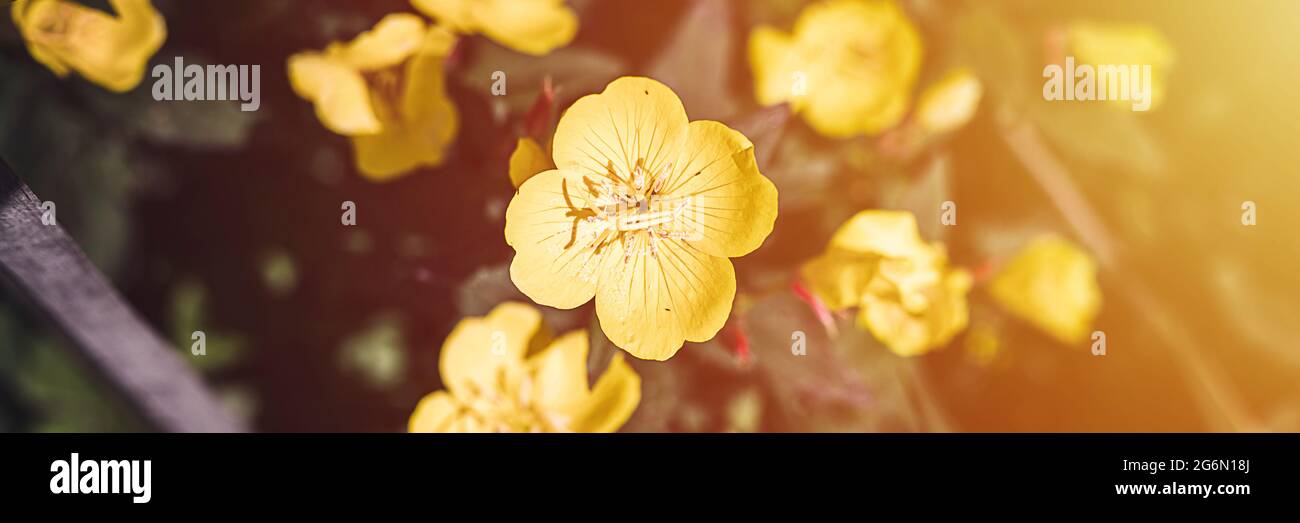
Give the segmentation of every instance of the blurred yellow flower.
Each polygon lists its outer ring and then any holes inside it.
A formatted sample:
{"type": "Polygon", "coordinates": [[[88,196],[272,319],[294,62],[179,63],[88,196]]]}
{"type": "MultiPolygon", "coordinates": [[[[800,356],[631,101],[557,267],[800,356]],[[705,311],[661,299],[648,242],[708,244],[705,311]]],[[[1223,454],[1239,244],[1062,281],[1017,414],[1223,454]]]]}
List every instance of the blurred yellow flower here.
{"type": "Polygon", "coordinates": [[[411,0],[414,7],[463,34],[482,33],[494,40],[514,50],[533,55],[544,55],[559,47],[566,45],[573,39],[578,27],[577,15],[564,4],[563,0],[411,0]]]}
{"type": "MultiPolygon", "coordinates": [[[[1172,46],[1158,29],[1147,25],[1079,22],[1069,26],[1067,39],[1069,50],[1079,64],[1151,65],[1151,109],[1158,107],[1163,100],[1167,84],[1167,78],[1176,60],[1176,55],[1172,46]]],[[[1129,107],[1130,101],[1117,99],[1113,103],[1129,107]]]]}
{"type": "Polygon", "coordinates": [[[295,54],[287,60],[291,85],[298,95],[314,103],[317,116],[325,127],[338,134],[351,137],[359,169],[367,178],[377,181],[389,180],[420,166],[436,166],[441,164],[458,127],[458,115],[445,90],[443,62],[455,42],[455,37],[443,28],[426,26],[418,16],[411,14],[394,14],[384,17],[371,29],[348,43],[332,43],[322,52],[311,51],[295,54]]]}
{"type": "Polygon", "coordinates": [[[755,78],[755,90],[758,103],[767,106],[786,102],[821,134],[835,138],[878,133],[898,124],[906,112],[921,62],[922,46],[917,30],[899,7],[888,0],[829,0],[811,5],[802,11],[790,35],[770,26],[760,26],[751,33],[748,46],[749,62],[755,78]]]}
{"type": "Polygon", "coordinates": [[[640,378],[619,353],[593,386],[589,389],[587,366],[588,340],[586,331],[573,331],[552,341],[543,326],[541,314],[531,306],[510,302],[496,306],[486,317],[466,318],[459,323],[444,342],[440,356],[439,369],[446,390],[433,392],[419,401],[407,424],[409,432],[614,432],[628,420],[640,401],[640,378]]]}
{"type": "Polygon", "coordinates": [[[968,324],[967,294],[972,284],[969,272],[959,268],[949,268],[945,249],[939,243],[927,244],[920,238],[914,216],[904,211],[869,210],[858,213],[836,231],[825,253],[805,265],[801,273],[812,291],[832,309],[859,307],[857,322],[897,354],[904,356],[918,355],[944,345],[968,324]]]}
{"type": "Polygon", "coordinates": [[[951,132],[965,125],[974,115],[982,97],[983,87],[978,78],[968,69],[962,68],[951,72],[938,82],[926,89],[919,99],[916,116],[917,123],[927,134],[934,135],[951,132]]]}
{"type": "Polygon", "coordinates": [[[568,310],[594,299],[601,327],[612,342],[640,359],[668,360],[687,341],[707,341],[720,330],[729,315],[737,287],[730,257],[742,256],[758,248],[771,231],[777,214],[777,189],[758,171],[751,142],[742,134],[714,121],[689,121],[677,94],[662,84],[649,78],[623,77],[609,84],[601,94],[582,97],[563,114],[551,144],[556,168],[532,177],[522,184],[507,209],[505,237],[516,252],[510,274],[517,287],[537,303],[568,310]]]}
{"type": "Polygon", "coordinates": [[[994,299],[1010,313],[1025,320],[1063,342],[1069,344],[1081,342],[1088,336],[1090,327],[1101,307],[1101,292],[1096,279],[1096,263],[1088,254],[1066,239],[1053,235],[1045,235],[1032,240],[990,283],[989,292],[994,299]]]}
{"type": "Polygon", "coordinates": [[[11,7],[12,17],[32,56],[62,78],[73,70],[90,81],[116,92],[125,92],[137,86],[143,78],[146,64],[162,45],[166,37],[165,21],[148,0],[108,0],[116,14],[111,14],[73,2],[61,0],[16,0],[11,7]]]}
{"type": "Polygon", "coordinates": [[[512,184],[518,189],[526,180],[537,174],[555,168],[550,158],[539,144],[533,139],[524,137],[518,139],[515,150],[513,151],[509,161],[509,174],[512,184]]]}

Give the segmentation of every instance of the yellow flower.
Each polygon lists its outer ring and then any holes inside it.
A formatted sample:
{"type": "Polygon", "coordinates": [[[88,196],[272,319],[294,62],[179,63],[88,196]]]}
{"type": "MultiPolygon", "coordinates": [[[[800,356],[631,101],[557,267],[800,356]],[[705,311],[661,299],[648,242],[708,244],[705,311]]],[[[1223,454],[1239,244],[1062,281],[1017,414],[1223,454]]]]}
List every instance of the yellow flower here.
{"type": "Polygon", "coordinates": [[[764,106],[788,102],[792,111],[802,114],[809,125],[822,134],[837,138],[863,134],[875,134],[894,126],[904,117],[920,66],[922,47],[918,32],[903,12],[893,2],[881,0],[830,0],[811,5],[801,12],[791,35],[769,26],[760,26],[751,33],[748,48],[749,61],[754,74],[756,98],[764,106]]]}
{"type": "MultiPolygon", "coordinates": [[[[1079,22],[1068,27],[1068,46],[1077,63],[1097,65],[1151,65],[1151,109],[1155,108],[1163,101],[1168,76],[1177,57],[1171,45],[1159,30],[1151,26],[1132,24],[1110,24],[1079,22]]],[[[1113,100],[1129,109],[1131,102],[1127,100],[1113,100]]]]}
{"type": "Polygon", "coordinates": [[[519,138],[516,147],[509,160],[509,174],[512,184],[517,188],[530,178],[545,171],[555,168],[551,160],[539,144],[531,138],[519,138]]]}
{"type": "Polygon", "coordinates": [[[297,95],[314,103],[318,119],[332,132],[351,137],[360,171],[368,178],[378,181],[388,180],[417,167],[440,165],[458,127],[458,116],[445,91],[443,61],[455,42],[454,36],[439,27],[427,27],[418,16],[410,14],[391,14],[379,21],[373,29],[360,35],[349,43],[333,43],[322,52],[309,51],[290,56],[288,66],[291,84],[297,95]]]}
{"type": "Polygon", "coordinates": [[[446,390],[433,392],[420,401],[410,417],[407,429],[411,432],[614,432],[628,420],[640,401],[640,378],[619,354],[589,389],[587,367],[588,339],[585,331],[574,331],[551,341],[543,327],[540,313],[533,307],[518,303],[505,303],[496,307],[485,317],[466,318],[459,323],[445,341],[440,355],[439,370],[446,390]]]}
{"type": "Polygon", "coordinates": [[[544,55],[571,42],[577,30],[578,20],[574,12],[564,5],[563,0],[411,0],[415,8],[464,34],[481,33],[514,50],[533,55],[544,55]]]}
{"type": "Polygon", "coordinates": [[[948,74],[940,81],[926,89],[919,99],[917,108],[916,121],[927,134],[934,135],[951,132],[963,126],[974,116],[983,93],[983,85],[969,69],[958,69],[948,74]]]}
{"type": "Polygon", "coordinates": [[[611,82],[601,94],[582,97],[562,116],[551,144],[556,169],[537,174],[522,184],[507,209],[505,237],[516,252],[510,274],[517,287],[537,303],[568,310],[594,299],[601,327],[612,342],[640,359],[668,360],[686,341],[707,341],[719,331],[729,314],[737,285],[731,259],[758,249],[773,227],[777,212],[777,190],[758,170],[751,142],[742,134],[714,121],[689,121],[680,100],[670,88],[649,78],[625,77],[611,82]]]}
{"type": "Polygon", "coordinates": [[[108,0],[116,15],[64,0],[16,0],[11,7],[12,17],[32,56],[60,77],[74,71],[89,80],[115,92],[125,92],[137,86],[143,77],[147,62],[162,45],[166,37],[165,21],[148,0],[108,0]]]}
{"type": "Polygon", "coordinates": [[[1101,293],[1096,278],[1096,264],[1089,255],[1067,240],[1055,235],[1045,235],[1035,239],[1020,252],[990,283],[989,290],[992,297],[1010,313],[1025,320],[1066,344],[1078,343],[1087,337],[1090,326],[1101,306],[1101,293]]]}
{"type": "Polygon", "coordinates": [[[949,268],[945,249],[939,243],[927,244],[920,238],[915,219],[909,212],[870,210],[858,213],[836,231],[825,253],[804,266],[802,274],[813,292],[832,309],[859,307],[857,322],[897,354],[904,356],[918,355],[946,344],[969,323],[966,296],[972,284],[972,278],[966,270],[949,268]]]}

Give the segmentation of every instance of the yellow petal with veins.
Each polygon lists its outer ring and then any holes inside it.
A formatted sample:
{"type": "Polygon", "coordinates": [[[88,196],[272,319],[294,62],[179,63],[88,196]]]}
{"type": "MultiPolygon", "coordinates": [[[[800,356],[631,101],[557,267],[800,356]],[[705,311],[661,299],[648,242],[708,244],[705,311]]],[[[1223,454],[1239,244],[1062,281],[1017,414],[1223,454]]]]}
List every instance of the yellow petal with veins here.
{"type": "Polygon", "coordinates": [[[590,215],[587,190],[582,176],[571,171],[551,170],[535,176],[524,183],[507,208],[505,231],[506,242],[515,248],[516,254],[510,266],[511,279],[522,292],[537,303],[563,309],[570,309],[584,304],[594,296],[599,275],[599,259],[589,244],[600,235],[601,225],[585,220],[590,215]]]}
{"type": "Polygon", "coordinates": [[[777,215],[777,191],[775,186],[759,172],[755,162],[753,146],[745,136],[721,123],[710,121],[696,121],[689,124],[688,138],[676,163],[676,174],[664,185],[668,202],[681,202],[686,205],[681,214],[688,241],[702,251],[715,256],[740,257],[757,249],[771,232],[777,215]]]}
{"type": "Polygon", "coordinates": [[[552,145],[556,168],[604,178],[612,168],[615,175],[628,181],[639,162],[651,173],[660,173],[677,160],[688,131],[688,120],[680,100],[672,90],[658,81],[640,77],[622,77],[610,83],[602,93],[582,97],[566,111],[558,124],[552,145]]]}
{"type": "Polygon", "coordinates": [[[710,255],[681,240],[661,240],[657,256],[651,256],[639,245],[613,245],[604,256],[596,297],[596,308],[602,329],[614,344],[641,359],[666,360],[674,355],[686,341],[700,342],[709,340],[723,327],[730,312],[736,289],[734,269],[729,258],[710,255]],[[631,250],[631,256],[625,256],[625,249],[631,250]]]}

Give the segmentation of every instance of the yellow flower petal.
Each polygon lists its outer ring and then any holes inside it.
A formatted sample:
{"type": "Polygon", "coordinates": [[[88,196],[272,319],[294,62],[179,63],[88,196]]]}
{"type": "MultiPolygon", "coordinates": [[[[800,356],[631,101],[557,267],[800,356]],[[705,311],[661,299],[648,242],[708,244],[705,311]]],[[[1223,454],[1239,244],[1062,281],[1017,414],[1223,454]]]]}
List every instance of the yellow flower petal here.
{"type": "Polygon", "coordinates": [[[893,352],[901,356],[916,356],[945,345],[968,324],[968,308],[965,299],[971,285],[971,277],[966,271],[958,269],[948,272],[941,283],[924,288],[926,307],[917,311],[909,310],[897,292],[897,288],[891,288],[883,279],[875,279],[864,296],[857,320],[893,352]]]}
{"type": "Polygon", "coordinates": [[[797,55],[791,52],[792,38],[787,34],[769,26],[761,26],[754,29],[750,36],[748,48],[748,56],[755,82],[755,95],[759,104],[769,106],[789,101],[793,110],[801,107],[803,96],[797,91],[799,78],[795,74],[803,74],[806,83],[806,71],[800,71],[801,64],[795,59],[797,55]]]}
{"type": "Polygon", "coordinates": [[[589,396],[587,362],[589,343],[586,331],[577,330],[560,337],[528,361],[532,369],[537,404],[549,411],[573,414],[583,407],[589,396]]]}
{"type": "Polygon", "coordinates": [[[888,283],[892,288],[904,309],[910,312],[921,312],[931,306],[929,290],[941,283],[947,263],[946,251],[938,244],[931,246],[927,245],[905,258],[883,258],[876,267],[876,279],[888,283]]]}
{"type": "Polygon", "coordinates": [[[904,12],[891,1],[867,0],[830,0],[812,4],[803,10],[788,37],[766,27],[759,27],[751,35],[749,43],[749,61],[755,76],[755,96],[762,105],[770,105],[788,101],[795,112],[801,114],[810,126],[824,135],[837,138],[863,134],[876,134],[897,124],[907,111],[912,87],[919,71],[922,49],[919,34],[904,12]]]}
{"type": "Polygon", "coordinates": [[[760,174],[755,162],[753,146],[745,136],[720,123],[711,121],[696,121],[689,124],[688,139],[676,164],[677,174],[667,182],[665,191],[672,201],[690,200],[682,215],[684,226],[689,230],[688,241],[702,251],[715,256],[738,257],[757,249],[771,232],[777,215],[777,190],[769,180],[760,174]]]}
{"type": "Polygon", "coordinates": [[[412,4],[419,10],[462,33],[480,32],[507,47],[532,55],[544,55],[556,48],[568,44],[576,33],[578,25],[577,15],[560,0],[413,0],[412,4]]]}
{"type": "Polygon", "coordinates": [[[471,4],[466,0],[412,0],[413,7],[430,17],[435,19],[440,23],[462,33],[474,32],[476,24],[471,9],[471,4]]]}
{"type": "Polygon", "coordinates": [[[503,380],[513,382],[520,379],[525,355],[541,327],[541,315],[535,308],[520,303],[508,302],[497,306],[486,317],[463,319],[453,330],[444,342],[440,355],[439,370],[446,388],[458,397],[471,398],[484,391],[491,391],[501,387],[503,380]]]}
{"type": "Polygon", "coordinates": [[[165,21],[148,0],[110,0],[109,4],[115,15],[62,0],[21,0],[14,3],[11,10],[15,24],[24,38],[33,57],[61,76],[73,69],[88,80],[116,92],[124,92],[136,87],[143,78],[147,62],[161,46],[166,37],[165,21]]]}
{"type": "Polygon", "coordinates": [[[471,9],[478,26],[485,35],[514,50],[533,55],[543,55],[569,43],[576,34],[578,25],[577,16],[560,0],[490,0],[473,3],[471,9]]]}
{"type": "Polygon", "coordinates": [[[300,53],[289,57],[288,64],[290,83],[296,94],[314,103],[317,117],[328,130],[347,136],[365,135],[378,133],[382,127],[372,108],[367,87],[363,78],[359,72],[337,61],[318,53],[300,53]]]}
{"type": "Polygon", "coordinates": [[[634,254],[625,258],[625,247],[616,243],[604,257],[596,297],[596,308],[602,329],[614,344],[641,359],[666,360],[674,355],[686,341],[700,342],[709,340],[723,327],[730,312],[736,289],[734,269],[729,258],[709,255],[680,240],[659,241],[658,256],[650,256],[637,245],[627,246],[634,254]]]}
{"type": "Polygon", "coordinates": [[[509,160],[509,174],[512,184],[518,189],[525,181],[537,174],[554,168],[549,157],[538,143],[530,138],[519,138],[509,160]]]}
{"type": "Polygon", "coordinates": [[[566,111],[558,124],[552,145],[555,164],[560,169],[603,178],[611,170],[618,176],[628,181],[639,164],[652,174],[668,170],[671,162],[677,160],[688,131],[688,119],[679,98],[666,86],[652,79],[637,77],[622,77],[610,83],[602,93],[582,97],[566,111]]]}
{"type": "Polygon", "coordinates": [[[829,247],[849,250],[854,252],[874,254],[894,258],[904,258],[915,255],[927,247],[920,237],[916,220],[912,214],[905,211],[868,210],[859,212],[838,228],[832,237],[829,247]]]}
{"type": "Polygon", "coordinates": [[[407,59],[419,49],[425,38],[425,24],[418,16],[407,13],[396,13],[385,16],[370,30],[362,33],[349,43],[334,50],[336,57],[356,69],[367,70],[379,69],[394,66],[407,59]]]}
{"type": "Polygon", "coordinates": [[[946,77],[927,89],[918,102],[917,121],[923,130],[931,134],[941,134],[953,131],[963,126],[974,116],[983,93],[983,86],[975,75],[967,69],[960,69],[949,73],[946,77]]]}
{"type": "Polygon", "coordinates": [[[1066,344],[1078,343],[1087,337],[1091,324],[1101,307],[1101,293],[1096,278],[1096,264],[1090,256],[1068,240],[1054,235],[1047,235],[1034,239],[990,282],[989,291],[993,298],[1010,313],[1029,322],[1066,344]]]}
{"type": "Polygon", "coordinates": [[[461,414],[461,407],[454,397],[444,391],[436,391],[425,396],[417,405],[410,417],[408,423],[408,431],[414,433],[434,433],[451,431],[454,422],[461,414]]]}
{"type": "Polygon", "coordinates": [[[506,210],[505,239],[516,251],[510,270],[512,280],[523,293],[537,303],[563,309],[570,309],[586,303],[595,295],[600,260],[592,249],[586,248],[597,236],[597,225],[585,221],[588,195],[582,176],[568,171],[552,170],[537,175],[524,183],[506,210]]]}
{"type": "Polygon", "coordinates": [[[639,376],[619,353],[611,362],[605,372],[598,380],[592,390],[585,407],[571,427],[576,432],[606,433],[617,431],[631,416],[639,403],[641,395],[641,380],[639,376]]]}
{"type": "Polygon", "coordinates": [[[801,270],[801,275],[811,291],[824,302],[827,308],[833,310],[840,310],[858,306],[877,265],[879,258],[838,249],[829,249],[828,251],[809,262],[801,270]]]}
{"type": "Polygon", "coordinates": [[[851,218],[836,231],[825,253],[804,265],[802,275],[814,293],[832,309],[843,309],[858,306],[858,323],[895,353],[904,356],[918,355],[947,344],[954,335],[966,328],[968,317],[966,297],[971,285],[971,277],[965,270],[949,268],[946,251],[941,243],[927,244],[920,239],[914,216],[907,212],[874,210],[861,212],[851,218]]]}

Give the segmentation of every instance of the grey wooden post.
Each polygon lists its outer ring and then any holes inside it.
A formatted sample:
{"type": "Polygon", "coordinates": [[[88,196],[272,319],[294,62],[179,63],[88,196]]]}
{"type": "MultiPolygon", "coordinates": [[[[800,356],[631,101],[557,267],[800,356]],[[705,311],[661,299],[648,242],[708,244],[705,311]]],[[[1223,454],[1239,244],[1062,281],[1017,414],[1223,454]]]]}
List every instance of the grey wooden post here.
{"type": "Polygon", "coordinates": [[[236,432],[244,429],[218,403],[199,377],[181,358],[179,354],[138,316],[60,226],[43,224],[40,201],[4,161],[0,159],[0,275],[24,302],[45,316],[71,343],[82,357],[118,391],[145,421],[158,430],[174,432],[236,432]]]}

